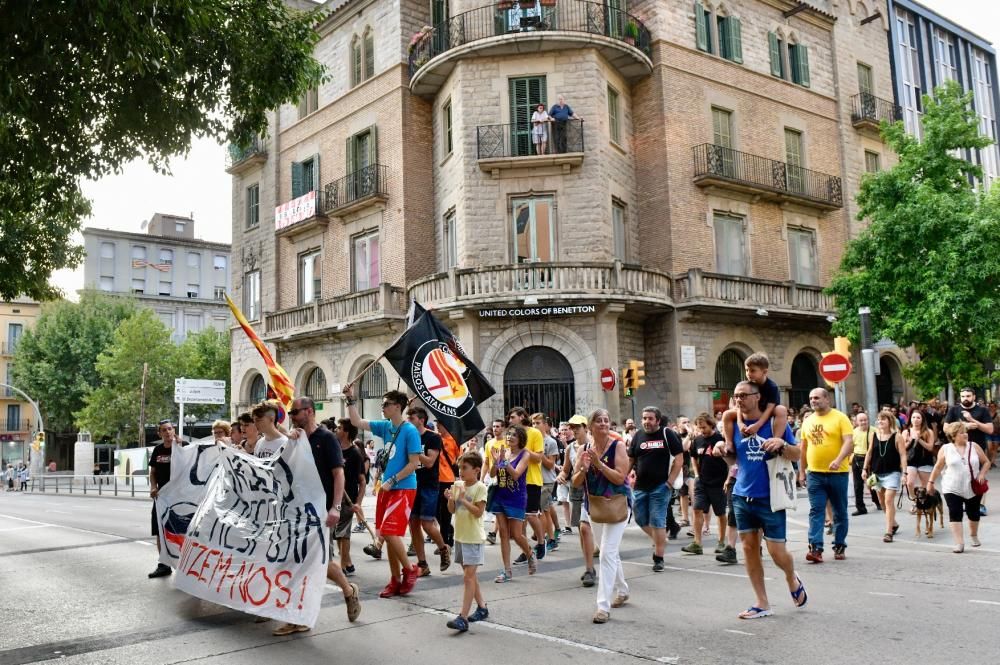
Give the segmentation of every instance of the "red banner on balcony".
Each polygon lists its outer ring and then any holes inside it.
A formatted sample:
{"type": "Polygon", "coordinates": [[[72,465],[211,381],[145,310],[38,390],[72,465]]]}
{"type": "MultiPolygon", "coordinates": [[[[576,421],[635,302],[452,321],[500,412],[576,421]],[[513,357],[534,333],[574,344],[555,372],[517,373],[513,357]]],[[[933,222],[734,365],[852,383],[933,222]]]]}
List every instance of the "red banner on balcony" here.
{"type": "Polygon", "coordinates": [[[276,207],[275,210],[275,229],[280,230],[293,224],[317,215],[317,191],[313,190],[301,196],[276,207]]]}

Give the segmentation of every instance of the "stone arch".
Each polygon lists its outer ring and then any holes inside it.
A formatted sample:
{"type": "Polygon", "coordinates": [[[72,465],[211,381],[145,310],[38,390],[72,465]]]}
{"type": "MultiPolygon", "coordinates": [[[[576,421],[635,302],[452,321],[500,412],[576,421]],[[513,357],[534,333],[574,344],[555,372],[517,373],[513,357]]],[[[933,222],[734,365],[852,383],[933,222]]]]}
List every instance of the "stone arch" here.
{"type": "MultiPolygon", "coordinates": [[[[340,365],[339,384],[345,385],[368,365],[373,360],[381,356],[389,344],[384,340],[366,339],[358,343],[348,351],[340,365]]],[[[389,363],[383,358],[379,362],[386,375],[390,388],[395,388],[398,375],[389,363]]],[[[336,372],[327,373],[328,378],[337,375],[336,372]]]]}
{"type": "Polygon", "coordinates": [[[731,11],[725,2],[719,2],[716,6],[714,12],[719,16],[723,17],[727,17],[731,15],[731,11]]]}
{"type": "Polygon", "coordinates": [[[699,359],[699,364],[705,367],[714,367],[717,359],[727,348],[735,348],[746,356],[756,351],[765,351],[765,346],[760,338],[747,327],[737,328],[720,330],[721,335],[716,336],[711,345],[706,351],[705,357],[699,359]]]}
{"type": "Polygon", "coordinates": [[[251,368],[245,371],[240,382],[240,386],[236,402],[242,404],[250,403],[253,401],[251,392],[254,381],[258,375],[264,379],[266,385],[267,379],[259,369],[251,368]]]}
{"type": "Polygon", "coordinates": [[[902,372],[904,363],[897,354],[890,351],[882,351],[879,355],[880,372],[876,379],[876,390],[880,408],[883,403],[895,404],[902,398],[906,398],[907,388],[902,372]]]}
{"type": "MultiPolygon", "coordinates": [[[[530,321],[512,325],[495,337],[485,350],[480,368],[491,385],[496,389],[503,386],[505,367],[517,352],[532,346],[545,346],[559,352],[574,370],[576,413],[587,413],[604,404],[599,394],[597,357],[590,345],[573,330],[561,324],[549,321],[530,321]]],[[[483,413],[484,420],[499,415],[503,407],[502,391],[484,404],[483,413]]]]}

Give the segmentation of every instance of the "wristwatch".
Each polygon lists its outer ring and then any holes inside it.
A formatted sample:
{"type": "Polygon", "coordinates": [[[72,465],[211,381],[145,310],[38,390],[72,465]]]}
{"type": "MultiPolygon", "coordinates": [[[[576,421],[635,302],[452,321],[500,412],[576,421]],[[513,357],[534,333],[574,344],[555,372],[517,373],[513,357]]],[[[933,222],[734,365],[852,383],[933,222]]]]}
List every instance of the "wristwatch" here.
{"type": "Polygon", "coordinates": [[[357,404],[357,399],[351,398],[345,398],[346,405],[349,407],[357,404]]]}

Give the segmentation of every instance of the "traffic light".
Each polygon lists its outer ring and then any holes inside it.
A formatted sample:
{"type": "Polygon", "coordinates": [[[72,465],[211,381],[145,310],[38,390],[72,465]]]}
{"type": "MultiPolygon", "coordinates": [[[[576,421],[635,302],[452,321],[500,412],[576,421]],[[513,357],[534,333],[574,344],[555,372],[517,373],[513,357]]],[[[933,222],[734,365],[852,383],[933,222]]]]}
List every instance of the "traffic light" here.
{"type": "Polygon", "coordinates": [[[645,381],[642,377],[646,376],[643,368],[645,362],[637,360],[630,360],[630,366],[632,373],[632,382],[633,380],[632,388],[634,389],[645,385],[645,381]]]}
{"type": "Polygon", "coordinates": [[[851,359],[851,341],[846,337],[834,337],[834,351],[842,355],[847,358],[851,359]]]}
{"type": "Polygon", "coordinates": [[[634,389],[636,380],[635,371],[633,368],[622,368],[621,373],[621,383],[625,397],[631,397],[634,389]]]}

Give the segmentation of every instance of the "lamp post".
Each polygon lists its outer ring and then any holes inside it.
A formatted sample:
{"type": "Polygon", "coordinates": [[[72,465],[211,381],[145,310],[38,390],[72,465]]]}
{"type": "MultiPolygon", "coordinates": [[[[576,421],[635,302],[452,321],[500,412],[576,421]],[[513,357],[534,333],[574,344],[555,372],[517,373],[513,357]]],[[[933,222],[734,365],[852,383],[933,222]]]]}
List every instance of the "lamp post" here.
{"type": "Polygon", "coordinates": [[[187,427],[187,429],[192,430],[193,426],[197,421],[197,417],[192,414],[188,414],[184,416],[184,421],[187,427]]]}
{"type": "Polygon", "coordinates": [[[44,422],[39,408],[37,404],[28,394],[12,385],[4,383],[0,383],[0,387],[4,387],[17,393],[30,403],[34,409],[38,425],[37,431],[42,432],[43,436],[40,448],[38,452],[38,463],[33,466],[30,471],[33,475],[40,474],[43,464],[45,444],[44,435],[44,422]]]}

